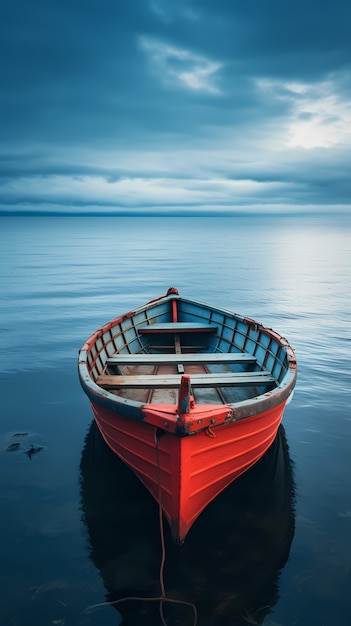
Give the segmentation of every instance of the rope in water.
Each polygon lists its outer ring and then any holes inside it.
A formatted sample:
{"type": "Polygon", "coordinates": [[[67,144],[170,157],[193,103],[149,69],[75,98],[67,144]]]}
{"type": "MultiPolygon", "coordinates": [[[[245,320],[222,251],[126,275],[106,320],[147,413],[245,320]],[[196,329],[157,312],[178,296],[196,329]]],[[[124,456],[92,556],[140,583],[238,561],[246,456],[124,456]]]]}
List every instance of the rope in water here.
{"type": "Polygon", "coordinates": [[[163,602],[168,602],[176,604],[180,604],[191,607],[194,613],[194,626],[197,626],[197,611],[196,606],[192,603],[180,600],[173,599],[166,596],[164,581],[164,570],[166,555],[162,508],[162,497],[160,469],[159,448],[158,444],[159,440],[157,429],[155,429],[154,436],[157,462],[158,476],[159,516],[160,534],[162,554],[159,576],[161,591],[160,604],[159,608],[162,625],[167,626],[163,612],[163,602]]]}
{"type": "Polygon", "coordinates": [[[161,621],[163,626],[167,626],[163,611],[163,603],[169,603],[178,604],[192,608],[194,615],[194,621],[193,626],[197,626],[197,611],[196,607],[193,603],[168,597],[166,595],[164,580],[164,569],[166,558],[166,554],[164,532],[162,506],[162,496],[160,470],[159,448],[158,444],[159,438],[156,427],[155,429],[154,436],[156,453],[158,476],[159,513],[160,536],[161,542],[161,558],[159,574],[159,578],[161,591],[161,595],[156,597],[151,597],[131,596],[118,599],[114,601],[99,603],[85,607],[84,612],[104,606],[110,606],[117,605],[124,602],[129,601],[159,602],[159,610],[161,621]]]}

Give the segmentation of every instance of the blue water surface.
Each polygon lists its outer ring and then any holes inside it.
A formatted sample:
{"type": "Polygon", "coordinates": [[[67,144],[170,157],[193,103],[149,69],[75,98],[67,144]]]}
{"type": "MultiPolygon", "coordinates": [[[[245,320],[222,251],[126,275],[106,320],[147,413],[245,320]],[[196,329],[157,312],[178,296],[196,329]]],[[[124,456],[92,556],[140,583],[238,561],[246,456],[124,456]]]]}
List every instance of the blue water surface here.
{"type": "MultiPolygon", "coordinates": [[[[351,412],[350,408],[351,288],[351,221],[348,216],[195,218],[0,217],[0,374],[1,396],[0,447],[1,626],[96,625],[157,626],[162,623],[157,602],[128,601],[114,606],[87,607],[128,596],[157,597],[161,593],[159,579],[161,553],[157,506],[141,484],[106,448],[92,424],[92,413],[77,378],[77,351],[91,333],[108,320],[166,292],[173,285],[184,295],[250,316],[286,336],[296,352],[299,372],[293,401],[287,406],[279,439],[260,464],[224,492],[196,521],[183,547],[174,549],[165,527],[166,549],[165,585],[167,595],[196,605],[198,626],[261,624],[268,626],[349,626],[351,619],[351,412]]],[[[167,626],[195,624],[192,606],[166,604],[163,610],[167,626]]]]}

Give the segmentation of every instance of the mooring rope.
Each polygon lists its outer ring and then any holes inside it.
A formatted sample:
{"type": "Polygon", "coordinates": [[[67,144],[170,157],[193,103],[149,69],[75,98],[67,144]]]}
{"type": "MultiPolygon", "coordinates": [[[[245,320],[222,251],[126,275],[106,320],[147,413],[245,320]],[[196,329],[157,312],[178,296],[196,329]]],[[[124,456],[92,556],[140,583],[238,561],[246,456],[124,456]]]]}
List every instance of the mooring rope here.
{"type": "Polygon", "coordinates": [[[158,488],[159,516],[160,535],[162,555],[160,566],[159,576],[161,592],[159,609],[162,625],[167,626],[163,612],[163,603],[166,602],[192,607],[194,614],[194,626],[197,626],[197,611],[196,606],[192,603],[181,600],[173,599],[166,596],[164,580],[164,569],[166,557],[164,530],[163,520],[162,503],[161,475],[161,471],[159,453],[159,437],[157,428],[155,428],[154,435],[157,464],[158,488]]]}
{"type": "Polygon", "coordinates": [[[157,465],[159,512],[160,540],[161,540],[161,558],[159,574],[159,579],[161,591],[161,595],[156,597],[131,596],[118,599],[118,600],[99,603],[86,607],[83,612],[87,612],[96,608],[107,606],[113,606],[124,602],[131,601],[159,602],[159,610],[161,621],[163,626],[167,626],[167,624],[163,612],[163,604],[166,603],[178,604],[192,608],[194,615],[194,621],[193,626],[197,626],[197,610],[195,604],[185,601],[167,597],[165,589],[164,578],[164,569],[166,558],[166,553],[164,532],[162,504],[161,474],[158,443],[159,439],[157,428],[155,428],[154,435],[156,455],[157,465]]]}

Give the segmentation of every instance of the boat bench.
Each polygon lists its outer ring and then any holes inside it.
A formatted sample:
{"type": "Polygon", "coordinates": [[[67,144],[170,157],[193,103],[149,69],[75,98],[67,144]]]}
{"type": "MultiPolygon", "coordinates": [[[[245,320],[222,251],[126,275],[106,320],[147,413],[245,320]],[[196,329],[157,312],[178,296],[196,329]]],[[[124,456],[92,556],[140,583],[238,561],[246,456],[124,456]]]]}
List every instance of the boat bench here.
{"type": "Polygon", "coordinates": [[[151,324],[146,326],[138,327],[139,334],[149,334],[182,333],[198,333],[202,332],[213,333],[218,330],[218,327],[215,325],[203,323],[181,322],[172,322],[168,323],[157,323],[151,324]]]}
{"type": "MultiPolygon", "coordinates": [[[[232,373],[210,374],[197,374],[191,375],[191,387],[213,387],[236,386],[252,386],[265,385],[271,383],[275,383],[276,379],[267,371],[260,371],[256,372],[244,372],[232,373]]],[[[120,388],[124,387],[129,388],[179,388],[182,376],[178,374],[170,375],[146,375],[132,376],[107,375],[103,374],[98,377],[96,382],[100,386],[106,389],[120,388]]]]}
{"type": "Polygon", "coordinates": [[[107,365],[146,365],[193,364],[230,364],[253,363],[257,363],[256,358],[252,355],[245,353],[218,353],[183,353],[161,354],[147,354],[143,353],[137,354],[122,354],[116,355],[107,359],[107,365]]]}

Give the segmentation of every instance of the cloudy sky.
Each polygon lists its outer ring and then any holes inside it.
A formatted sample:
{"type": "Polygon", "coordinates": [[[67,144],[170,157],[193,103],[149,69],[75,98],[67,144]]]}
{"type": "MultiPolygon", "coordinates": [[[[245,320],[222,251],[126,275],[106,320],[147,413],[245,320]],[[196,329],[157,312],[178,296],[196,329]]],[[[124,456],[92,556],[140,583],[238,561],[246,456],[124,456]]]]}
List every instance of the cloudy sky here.
{"type": "Polygon", "coordinates": [[[173,211],[188,213],[211,211],[298,211],[351,209],[351,4],[349,0],[240,0],[7,0],[0,9],[0,162],[0,211],[108,212],[173,211]]]}

